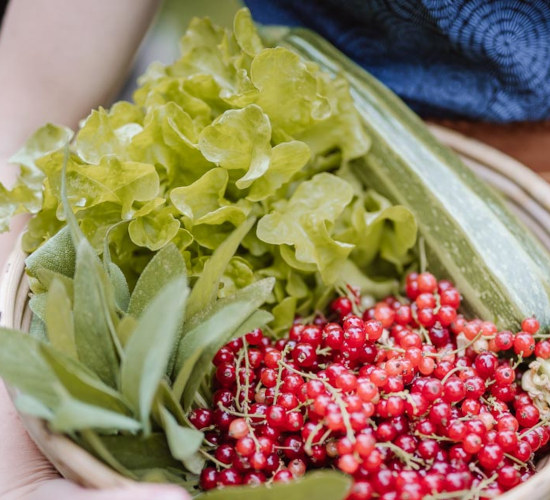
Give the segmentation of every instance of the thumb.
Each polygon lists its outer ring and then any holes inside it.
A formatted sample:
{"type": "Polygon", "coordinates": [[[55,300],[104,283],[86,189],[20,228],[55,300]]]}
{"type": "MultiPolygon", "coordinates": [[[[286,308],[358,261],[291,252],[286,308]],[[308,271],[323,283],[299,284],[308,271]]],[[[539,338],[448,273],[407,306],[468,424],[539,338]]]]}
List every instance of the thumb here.
{"type": "Polygon", "coordinates": [[[86,489],[64,479],[51,480],[43,483],[35,489],[26,498],[26,500],[58,500],[61,498],[75,500],[190,500],[190,495],[184,490],[176,486],[171,485],[151,484],[146,483],[133,485],[114,489],[102,490],[86,489]]]}

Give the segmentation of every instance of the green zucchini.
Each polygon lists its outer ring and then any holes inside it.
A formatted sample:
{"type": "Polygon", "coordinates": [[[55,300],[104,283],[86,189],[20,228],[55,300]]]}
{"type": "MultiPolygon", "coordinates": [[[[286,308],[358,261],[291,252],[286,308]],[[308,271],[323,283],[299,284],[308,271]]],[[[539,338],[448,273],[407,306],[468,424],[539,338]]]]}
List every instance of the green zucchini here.
{"type": "Polygon", "coordinates": [[[364,184],[377,190],[395,203],[408,207],[416,216],[420,233],[425,242],[429,267],[437,276],[450,278],[462,292],[466,312],[493,321],[501,328],[518,328],[523,317],[535,316],[546,331],[550,326],[550,254],[506,207],[499,195],[473,174],[452,151],[438,142],[420,119],[391,91],[322,38],[314,33],[303,29],[293,29],[286,32],[276,41],[334,74],[344,74],[350,85],[350,91],[372,141],[372,145],[367,155],[353,163],[352,167],[364,184]]]}

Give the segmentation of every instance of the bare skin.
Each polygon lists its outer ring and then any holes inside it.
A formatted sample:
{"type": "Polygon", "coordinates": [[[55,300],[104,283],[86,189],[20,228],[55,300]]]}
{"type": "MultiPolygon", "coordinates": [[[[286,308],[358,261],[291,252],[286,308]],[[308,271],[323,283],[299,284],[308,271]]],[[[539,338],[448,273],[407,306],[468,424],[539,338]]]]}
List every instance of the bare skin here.
{"type": "Polygon", "coordinates": [[[92,490],[83,488],[71,482],[61,478],[54,468],[35,446],[23,427],[15,409],[11,403],[3,383],[0,381],[0,497],[4,500],[57,500],[61,499],[82,500],[185,500],[189,498],[186,492],[176,487],[163,485],[141,484],[134,487],[106,490],[92,490]]]}
{"type": "MultiPolygon", "coordinates": [[[[91,108],[108,104],[116,94],[132,61],[136,50],[157,8],[158,0],[12,0],[9,4],[0,35],[0,182],[10,188],[17,175],[17,167],[8,163],[9,157],[20,148],[35,129],[47,122],[65,125],[75,129],[79,120],[87,115],[91,108]]],[[[0,382],[0,498],[7,500],[23,499],[28,500],[69,499],[76,500],[184,500],[189,498],[188,494],[179,488],[165,485],[143,485],[115,490],[88,490],[61,478],[36,447],[25,431],[1,381],[0,382]]],[[[26,221],[24,217],[18,216],[12,223],[11,232],[0,235],[0,267],[1,269],[26,221]]]]}

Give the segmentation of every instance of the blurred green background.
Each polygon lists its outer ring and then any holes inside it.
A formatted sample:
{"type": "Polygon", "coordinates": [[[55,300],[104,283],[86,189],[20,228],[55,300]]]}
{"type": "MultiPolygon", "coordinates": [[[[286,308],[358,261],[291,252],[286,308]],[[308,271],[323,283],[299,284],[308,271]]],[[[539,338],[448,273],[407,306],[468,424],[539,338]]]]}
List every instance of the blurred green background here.
{"type": "Polygon", "coordinates": [[[172,46],[177,46],[177,42],[186,29],[190,21],[194,17],[210,17],[214,23],[230,28],[231,27],[234,14],[243,4],[237,0],[164,0],[156,20],[151,29],[150,36],[155,38],[159,37],[167,43],[169,35],[172,40],[172,46]]]}
{"type": "Polygon", "coordinates": [[[190,19],[194,16],[202,17],[207,16],[211,18],[215,23],[229,27],[231,26],[233,16],[235,12],[242,6],[242,2],[235,0],[165,0],[161,11],[162,15],[173,19],[177,19],[186,27],[190,19]]]}

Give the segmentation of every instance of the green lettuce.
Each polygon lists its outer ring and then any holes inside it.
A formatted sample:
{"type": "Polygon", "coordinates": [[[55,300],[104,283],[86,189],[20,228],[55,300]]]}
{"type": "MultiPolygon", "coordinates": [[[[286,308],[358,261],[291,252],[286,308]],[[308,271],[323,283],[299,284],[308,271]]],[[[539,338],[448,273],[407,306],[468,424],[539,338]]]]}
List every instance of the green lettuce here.
{"type": "Polygon", "coordinates": [[[386,293],[410,261],[417,234],[414,217],[406,208],[394,206],[375,192],[365,192],[347,167],[348,162],[367,153],[370,143],[351,100],[347,82],[340,76],[333,77],[286,48],[264,46],[247,9],[237,12],[232,32],[214,25],[207,19],[193,19],[181,42],[181,57],[171,65],[153,64],[141,78],[133,102],[118,102],[109,109],[98,108],[83,121],[77,133],[50,124],[38,130],[12,161],[22,167],[18,183],[10,190],[0,185],[0,229],[7,230],[11,216],[25,211],[34,215],[23,238],[24,250],[34,252],[66,225],[61,198],[61,179],[65,145],[72,140],[66,170],[66,190],[69,203],[82,231],[98,254],[103,252],[106,237],[112,261],[123,271],[131,285],[158,251],[172,243],[180,252],[192,282],[198,279],[216,250],[236,228],[255,220],[217,284],[219,297],[226,297],[267,276],[276,280],[270,302],[277,316],[272,326],[276,331],[288,326],[296,313],[308,315],[326,303],[332,291],[345,281],[367,292],[386,293]]]}

